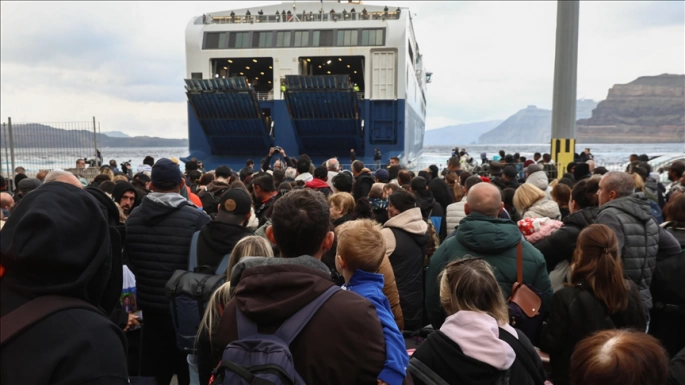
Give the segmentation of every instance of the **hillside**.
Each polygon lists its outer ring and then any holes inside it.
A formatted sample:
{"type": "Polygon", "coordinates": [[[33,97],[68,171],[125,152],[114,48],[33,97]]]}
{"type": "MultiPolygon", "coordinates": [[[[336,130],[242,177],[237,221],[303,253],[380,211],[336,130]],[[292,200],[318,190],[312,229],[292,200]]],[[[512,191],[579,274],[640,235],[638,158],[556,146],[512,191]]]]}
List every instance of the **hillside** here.
{"type": "MultiPolygon", "coordinates": [[[[66,130],[40,124],[17,124],[12,127],[15,147],[20,148],[38,147],[43,148],[70,148],[87,147],[92,146],[93,138],[93,132],[85,130],[66,130]]],[[[143,136],[135,137],[113,137],[103,134],[98,134],[98,144],[100,148],[113,147],[183,147],[188,146],[188,139],[168,139],[164,138],[143,136]]]]}
{"type": "MultiPolygon", "coordinates": [[[[528,107],[518,112],[490,131],[480,136],[478,144],[513,144],[546,143],[551,139],[551,124],[552,110],[540,109],[535,106],[529,105],[528,107]]],[[[580,99],[576,105],[576,116],[581,118],[590,117],[592,109],[598,104],[592,100],[580,99]]]]}
{"type": "Polygon", "coordinates": [[[577,122],[576,136],[579,141],[590,143],[638,143],[642,142],[657,143],[678,142],[685,143],[685,75],[676,75],[665,74],[657,76],[647,76],[641,77],[627,84],[616,84],[609,90],[607,99],[599,103],[592,116],[587,119],[582,119],[577,122]]]}
{"type": "Polygon", "coordinates": [[[424,142],[424,146],[434,146],[445,145],[451,143],[456,146],[466,145],[476,143],[481,135],[502,123],[502,120],[488,121],[462,124],[425,131],[424,142]]]}

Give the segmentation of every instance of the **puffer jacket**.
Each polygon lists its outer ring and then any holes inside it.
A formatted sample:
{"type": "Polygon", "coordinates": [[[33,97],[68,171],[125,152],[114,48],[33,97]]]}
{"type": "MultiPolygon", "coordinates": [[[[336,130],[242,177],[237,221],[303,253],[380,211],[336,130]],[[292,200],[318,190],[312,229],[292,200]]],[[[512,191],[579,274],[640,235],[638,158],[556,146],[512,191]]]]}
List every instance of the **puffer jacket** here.
{"type": "Polygon", "coordinates": [[[548,271],[552,271],[557,264],[565,260],[570,263],[576,246],[577,239],[581,231],[587,226],[594,223],[598,213],[598,207],[590,207],[575,212],[571,214],[563,221],[564,225],[558,230],[547,237],[533,244],[543,255],[546,261],[548,271]]]}
{"type": "Polygon", "coordinates": [[[446,215],[446,228],[448,236],[452,234],[455,230],[461,220],[466,217],[465,208],[466,198],[464,197],[461,201],[453,203],[447,206],[446,215]]]}
{"type": "Polygon", "coordinates": [[[127,234],[125,248],[131,268],[136,278],[137,294],[139,306],[142,310],[164,313],[169,313],[169,301],[165,294],[165,285],[175,270],[186,270],[187,266],[190,243],[193,233],[201,229],[211,218],[193,206],[179,194],[167,193],[151,193],[144,198],[140,206],[133,210],[126,223],[127,234]]]}
{"type": "Polygon", "coordinates": [[[601,206],[595,222],[606,225],[614,231],[617,237],[623,263],[624,275],[637,284],[644,306],[649,310],[652,306],[652,298],[649,288],[651,284],[653,272],[656,265],[656,259],[659,248],[659,227],[651,214],[649,203],[644,196],[633,195],[610,201],[601,206]]]}
{"type": "Polygon", "coordinates": [[[426,275],[426,298],[425,303],[429,321],[436,329],[441,326],[445,318],[445,314],[440,303],[438,278],[439,274],[450,261],[469,255],[482,258],[493,267],[495,276],[506,298],[510,297],[512,285],[516,282],[517,244],[522,241],[523,255],[523,282],[532,285],[541,292],[543,312],[549,312],[551,304],[553,293],[544,258],[541,253],[523,238],[516,224],[509,220],[488,217],[477,213],[472,213],[460,223],[455,236],[448,239],[441,245],[432,257],[426,275]]]}
{"type": "Polygon", "coordinates": [[[561,220],[561,215],[558,204],[549,198],[545,197],[533,203],[533,205],[523,212],[523,218],[535,218],[546,217],[557,220],[561,220]]]}
{"type": "Polygon", "coordinates": [[[547,175],[544,171],[538,171],[529,175],[525,183],[531,184],[546,193],[546,196],[551,199],[551,190],[552,190],[549,186],[549,181],[547,175]]]}
{"type": "Polygon", "coordinates": [[[386,255],[391,265],[395,278],[404,320],[404,330],[416,330],[422,327],[424,290],[423,277],[423,259],[428,241],[428,226],[422,217],[421,209],[417,207],[406,211],[388,220],[381,231],[386,248],[386,255]]]}

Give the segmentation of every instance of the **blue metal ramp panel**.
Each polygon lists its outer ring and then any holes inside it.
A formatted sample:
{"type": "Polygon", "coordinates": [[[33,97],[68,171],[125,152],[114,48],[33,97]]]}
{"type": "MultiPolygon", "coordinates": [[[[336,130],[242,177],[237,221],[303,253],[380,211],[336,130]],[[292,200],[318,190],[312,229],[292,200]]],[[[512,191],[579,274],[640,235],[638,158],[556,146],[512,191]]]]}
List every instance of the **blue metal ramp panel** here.
{"type": "Polygon", "coordinates": [[[370,113],[370,134],[369,136],[371,144],[396,144],[398,139],[398,105],[397,101],[387,100],[372,100],[370,103],[369,115],[370,113]]]}
{"type": "Polygon", "coordinates": [[[285,98],[291,120],[295,129],[297,143],[301,151],[310,154],[328,154],[343,151],[348,152],[350,148],[354,148],[361,152],[363,145],[357,97],[349,82],[349,77],[345,75],[323,76],[309,76],[287,75],[286,80],[286,87],[285,98]]]}
{"type": "Polygon", "coordinates": [[[273,145],[273,140],[270,135],[258,101],[255,93],[247,84],[244,78],[231,78],[227,79],[186,80],[187,97],[198,120],[208,140],[213,155],[226,154],[251,154],[264,152],[273,145]]]}

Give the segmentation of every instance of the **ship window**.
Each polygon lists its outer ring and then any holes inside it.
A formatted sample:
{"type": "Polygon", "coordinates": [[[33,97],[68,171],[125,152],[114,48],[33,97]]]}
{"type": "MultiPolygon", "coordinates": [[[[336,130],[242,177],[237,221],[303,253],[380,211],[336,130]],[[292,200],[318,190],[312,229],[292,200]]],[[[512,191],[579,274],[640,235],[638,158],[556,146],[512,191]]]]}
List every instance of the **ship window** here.
{"type": "Polygon", "coordinates": [[[339,30],[337,33],[337,46],[354,46],[358,45],[358,30],[339,30]]]}
{"type": "Polygon", "coordinates": [[[235,32],[230,34],[228,48],[249,48],[249,32],[235,32]]]}
{"type": "Polygon", "coordinates": [[[362,32],[362,40],[361,45],[364,46],[383,46],[384,29],[364,29],[362,32]]]}
{"type": "Polygon", "coordinates": [[[192,74],[191,72],[191,79],[196,80],[201,80],[202,78],[202,73],[193,72],[192,74]]]}
{"type": "Polygon", "coordinates": [[[267,32],[254,32],[252,47],[255,48],[268,48],[272,46],[273,34],[270,30],[267,32]]]}
{"type": "Polygon", "coordinates": [[[414,56],[412,47],[411,42],[412,41],[408,41],[409,54],[410,60],[413,67],[414,61],[414,56]]]}
{"type": "Polygon", "coordinates": [[[294,46],[297,47],[305,47],[309,46],[309,31],[299,31],[294,33],[294,46]]]}
{"type": "Polygon", "coordinates": [[[289,32],[277,32],[276,45],[276,47],[289,47],[290,45],[290,40],[291,32],[287,31],[289,32]]]}
{"type": "Polygon", "coordinates": [[[320,31],[313,31],[313,46],[333,46],[333,30],[322,30],[320,31]]]}
{"type": "Polygon", "coordinates": [[[227,38],[228,33],[224,32],[218,32],[214,33],[205,33],[204,45],[203,49],[223,49],[227,48],[227,41],[226,36],[227,38]]]}

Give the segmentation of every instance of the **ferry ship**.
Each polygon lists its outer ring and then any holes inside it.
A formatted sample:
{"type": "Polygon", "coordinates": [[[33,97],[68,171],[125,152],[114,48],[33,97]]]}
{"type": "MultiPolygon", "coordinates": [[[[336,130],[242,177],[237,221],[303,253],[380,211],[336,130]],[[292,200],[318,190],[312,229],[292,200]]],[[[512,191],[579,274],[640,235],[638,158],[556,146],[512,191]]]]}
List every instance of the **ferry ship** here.
{"type": "Polygon", "coordinates": [[[273,146],[282,148],[288,156],[309,155],[316,165],[332,157],[338,157],[341,164],[349,164],[351,148],[355,150],[356,158],[372,165],[376,147],[381,151],[383,164],[389,163],[389,157],[398,156],[402,164],[409,167],[421,156],[425,128],[426,90],[432,74],[426,71],[414,33],[410,11],[404,7],[365,5],[359,1],[341,2],[336,1],[304,2],[299,1],[206,14],[192,18],[186,29],[186,93],[188,101],[189,158],[198,158],[210,169],[225,164],[235,169],[244,167],[246,159],[253,158],[257,166],[273,146]]]}

